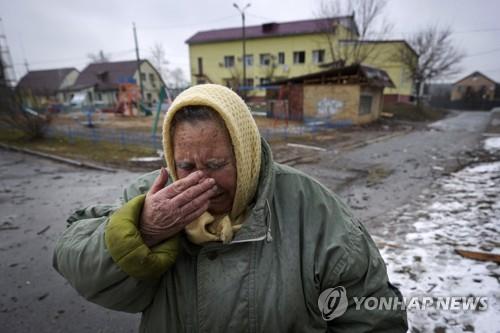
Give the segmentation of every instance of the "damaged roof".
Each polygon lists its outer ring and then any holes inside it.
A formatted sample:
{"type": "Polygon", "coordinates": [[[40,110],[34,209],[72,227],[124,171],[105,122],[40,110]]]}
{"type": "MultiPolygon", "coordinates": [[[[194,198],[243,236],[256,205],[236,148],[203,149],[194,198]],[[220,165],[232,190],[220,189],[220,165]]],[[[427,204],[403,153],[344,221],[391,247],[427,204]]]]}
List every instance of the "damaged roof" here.
{"type": "Polygon", "coordinates": [[[364,83],[380,87],[395,88],[394,84],[388,74],[384,70],[364,65],[352,65],[345,67],[331,69],[310,74],[294,77],[269,83],[267,86],[291,83],[318,84],[335,83],[339,84],[348,82],[353,83],[364,83]]]}

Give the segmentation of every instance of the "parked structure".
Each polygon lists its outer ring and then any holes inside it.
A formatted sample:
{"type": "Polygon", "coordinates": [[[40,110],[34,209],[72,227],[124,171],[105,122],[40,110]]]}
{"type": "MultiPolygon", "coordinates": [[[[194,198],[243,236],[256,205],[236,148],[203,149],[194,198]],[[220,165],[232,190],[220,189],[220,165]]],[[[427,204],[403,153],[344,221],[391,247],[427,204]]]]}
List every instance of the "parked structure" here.
{"type": "MultiPolygon", "coordinates": [[[[73,94],[77,92],[86,93],[89,101],[95,105],[108,106],[115,106],[118,102],[118,97],[121,85],[138,84],[139,80],[139,74],[136,60],[126,61],[95,63],[89,65],[81,72],[73,86],[67,91],[73,94]]],[[[157,102],[161,86],[165,85],[159,73],[147,59],[140,62],[141,76],[145,103],[151,105],[157,102]]]]}
{"type": "Polygon", "coordinates": [[[272,117],[297,120],[323,121],[329,123],[341,122],[345,123],[360,124],[368,123],[378,119],[383,107],[383,94],[384,88],[395,88],[393,83],[386,71],[366,66],[354,65],[348,67],[333,69],[283,80],[274,83],[280,90],[268,90],[268,96],[271,101],[272,117]]]}
{"type": "Polygon", "coordinates": [[[45,107],[54,104],[60,104],[67,100],[67,97],[64,91],[74,84],[79,74],[78,70],[75,68],[62,68],[58,69],[38,70],[30,71],[23,76],[19,82],[16,88],[21,94],[27,107],[45,107]]]}
{"type": "MultiPolygon", "coordinates": [[[[318,19],[278,23],[271,23],[246,27],[246,80],[242,89],[248,90],[247,96],[263,97],[266,93],[258,88],[269,83],[316,72],[344,65],[331,57],[328,46],[332,39],[326,37],[325,24],[334,24],[334,29],[328,29],[328,33],[334,32],[333,44],[340,48],[349,48],[354,43],[362,43],[362,47],[375,49],[364,63],[385,70],[394,82],[394,87],[386,90],[386,98],[391,101],[409,101],[414,89],[412,81],[402,62],[398,58],[401,48],[413,49],[403,40],[385,41],[360,41],[356,23],[352,15],[330,19],[318,19]]],[[[192,84],[210,82],[222,84],[235,89],[241,89],[242,79],[242,27],[197,32],[185,42],[189,45],[192,84]]]]}
{"type": "Polygon", "coordinates": [[[451,101],[470,100],[477,100],[492,101],[500,98],[499,84],[482,73],[478,71],[476,71],[454,83],[452,87],[451,97],[451,101]]]}

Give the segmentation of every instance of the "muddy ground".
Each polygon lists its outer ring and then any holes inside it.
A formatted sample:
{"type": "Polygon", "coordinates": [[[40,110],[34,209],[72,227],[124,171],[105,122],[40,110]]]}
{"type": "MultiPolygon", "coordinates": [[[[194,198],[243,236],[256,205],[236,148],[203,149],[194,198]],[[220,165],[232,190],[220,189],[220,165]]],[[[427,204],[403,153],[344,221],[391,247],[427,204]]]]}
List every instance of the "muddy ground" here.
{"type": "MultiPolygon", "coordinates": [[[[77,168],[22,154],[0,150],[0,285],[0,324],[3,332],[136,332],[138,324],[138,316],[108,311],[84,301],[67,284],[52,268],[52,252],[56,238],[65,229],[65,220],[71,212],[88,204],[112,202],[119,197],[123,186],[139,175],[125,171],[111,173],[77,168]]],[[[436,180],[470,161],[470,156],[466,152],[476,150],[483,131],[487,124],[489,115],[483,112],[463,112],[431,125],[409,132],[401,130],[381,138],[378,142],[367,140],[365,147],[343,146],[341,142],[324,138],[307,144],[319,146],[325,150],[312,150],[308,148],[290,147],[285,143],[273,146],[276,160],[296,159],[289,163],[317,178],[340,195],[363,221],[374,235],[385,235],[387,230],[384,221],[390,211],[407,203],[416,197],[436,180]]]]}

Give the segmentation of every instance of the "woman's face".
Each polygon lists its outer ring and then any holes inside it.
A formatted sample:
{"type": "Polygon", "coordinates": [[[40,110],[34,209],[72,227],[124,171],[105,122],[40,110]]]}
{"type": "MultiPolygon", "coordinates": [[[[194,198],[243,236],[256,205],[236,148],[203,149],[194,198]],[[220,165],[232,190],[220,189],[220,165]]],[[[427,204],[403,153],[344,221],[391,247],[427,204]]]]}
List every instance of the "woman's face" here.
{"type": "Polygon", "coordinates": [[[173,137],[174,159],[178,178],[181,179],[196,171],[200,170],[204,172],[205,176],[215,180],[218,191],[212,198],[209,205],[208,211],[213,214],[219,214],[228,213],[231,211],[236,190],[237,175],[235,158],[230,138],[226,129],[216,121],[206,120],[207,121],[183,122],[176,125],[173,137]]]}

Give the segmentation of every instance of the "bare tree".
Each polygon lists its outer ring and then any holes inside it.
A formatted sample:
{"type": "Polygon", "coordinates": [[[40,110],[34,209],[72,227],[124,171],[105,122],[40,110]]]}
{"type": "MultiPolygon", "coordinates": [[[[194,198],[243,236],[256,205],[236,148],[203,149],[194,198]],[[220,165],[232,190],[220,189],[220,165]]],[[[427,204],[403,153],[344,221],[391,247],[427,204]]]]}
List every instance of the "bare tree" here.
{"type": "Polygon", "coordinates": [[[153,47],[151,48],[150,52],[151,54],[150,59],[153,65],[159,73],[164,82],[168,81],[167,80],[168,67],[169,63],[166,57],[165,51],[163,45],[160,43],[155,43],[153,47]]]}
{"type": "Polygon", "coordinates": [[[111,58],[109,54],[105,54],[102,49],[98,51],[100,52],[96,53],[91,53],[87,54],[87,56],[90,60],[90,63],[102,63],[109,62],[111,58]]]}
{"type": "Polygon", "coordinates": [[[169,65],[171,64],[167,59],[165,50],[162,43],[155,43],[150,52],[150,59],[153,65],[157,70],[160,74],[164,83],[169,87],[174,88],[185,88],[188,84],[182,69],[178,67],[171,69],[169,65]]]}
{"type": "Polygon", "coordinates": [[[325,20],[320,21],[320,28],[327,42],[332,62],[344,65],[359,64],[369,59],[373,62],[378,55],[376,50],[379,50],[374,43],[367,43],[368,40],[382,37],[390,33],[392,26],[384,16],[384,12],[387,4],[387,0],[322,0],[316,13],[316,16],[325,20]],[[339,31],[338,26],[345,26],[347,34],[339,35],[339,31]]]}
{"type": "MultiPolygon", "coordinates": [[[[24,108],[22,104],[22,92],[14,90],[7,85],[5,81],[0,81],[0,126],[8,129],[20,132],[25,139],[37,139],[42,137],[45,135],[47,127],[49,126],[51,119],[48,115],[39,114],[34,110],[24,108]]],[[[0,73],[3,73],[4,69],[1,60],[0,63],[0,73]]]]}
{"type": "Polygon", "coordinates": [[[451,37],[452,33],[451,28],[445,28],[441,29],[436,26],[430,26],[417,32],[409,39],[409,43],[416,53],[416,58],[414,53],[407,48],[401,48],[399,54],[396,55],[409,73],[410,77],[415,83],[417,100],[417,104],[421,105],[421,97],[425,83],[437,79],[445,78],[458,73],[460,70],[459,65],[465,54],[454,45],[451,37]]]}
{"type": "Polygon", "coordinates": [[[169,72],[169,79],[168,81],[170,86],[174,88],[184,88],[188,86],[188,82],[184,75],[184,74],[183,70],[179,67],[177,67],[170,71],[169,72]]]}

